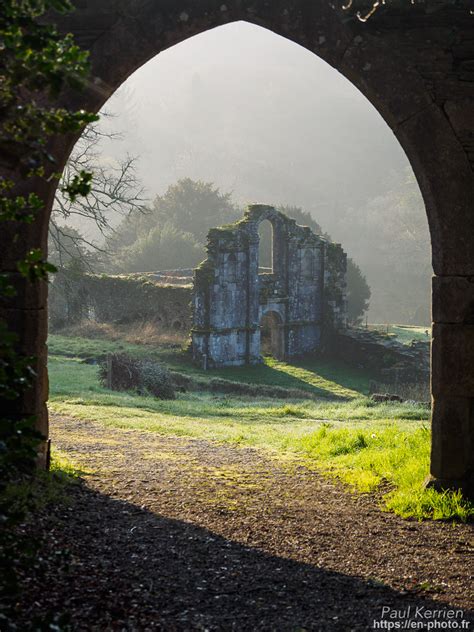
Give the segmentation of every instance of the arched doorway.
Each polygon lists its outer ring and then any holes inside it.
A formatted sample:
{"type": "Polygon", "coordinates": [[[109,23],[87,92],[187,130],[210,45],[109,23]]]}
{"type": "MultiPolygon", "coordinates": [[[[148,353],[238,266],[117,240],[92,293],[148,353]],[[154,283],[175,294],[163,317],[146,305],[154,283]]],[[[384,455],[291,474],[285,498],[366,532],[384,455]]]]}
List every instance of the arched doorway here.
{"type": "Polygon", "coordinates": [[[261,355],[269,355],[279,360],[283,360],[285,355],[284,342],[283,323],[280,315],[274,311],[267,311],[262,316],[260,323],[260,333],[261,355]]]}
{"type": "MultiPolygon", "coordinates": [[[[224,4],[208,0],[196,3],[141,0],[112,4],[107,0],[83,1],[75,12],[59,20],[61,28],[76,35],[78,43],[90,52],[91,79],[83,93],[64,93],[58,104],[97,112],[113,92],[139,67],[161,51],[193,35],[232,21],[244,20],[260,25],[288,38],[321,57],[353,82],[372,102],[390,126],[410,160],[423,195],[430,226],[434,272],[433,297],[432,391],[433,397],[433,439],[431,474],[441,487],[462,487],[472,496],[474,485],[474,338],[472,311],[474,300],[474,215],[471,210],[474,193],[472,138],[474,131],[474,82],[464,62],[471,60],[474,23],[468,12],[449,5],[428,13],[422,4],[399,16],[389,10],[379,12],[365,24],[350,18],[340,5],[323,0],[267,3],[259,0],[230,0],[224,4]]],[[[18,299],[3,309],[6,322],[19,334],[22,353],[37,357],[37,385],[16,406],[16,411],[37,416],[39,429],[47,436],[46,305],[46,286],[31,288],[18,276],[18,299]]],[[[45,210],[32,225],[7,227],[1,238],[5,245],[2,269],[9,272],[16,269],[16,261],[34,247],[46,250],[47,228],[56,184],[53,179],[37,185],[36,191],[45,202],[45,210]]],[[[59,169],[63,167],[77,138],[59,139],[50,147],[59,169]]],[[[18,192],[28,194],[29,188],[20,186],[18,192]]]]}

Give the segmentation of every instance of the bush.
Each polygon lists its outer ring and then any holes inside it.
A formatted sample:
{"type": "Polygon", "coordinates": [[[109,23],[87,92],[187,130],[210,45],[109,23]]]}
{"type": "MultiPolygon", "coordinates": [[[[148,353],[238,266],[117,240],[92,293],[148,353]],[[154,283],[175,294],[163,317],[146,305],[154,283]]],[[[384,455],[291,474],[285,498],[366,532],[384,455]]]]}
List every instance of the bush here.
{"type": "Polygon", "coordinates": [[[118,391],[125,391],[134,390],[141,394],[148,393],[160,399],[175,399],[175,392],[170,372],[164,367],[155,361],[132,358],[124,354],[113,354],[108,356],[106,360],[101,363],[99,369],[99,378],[102,385],[107,388],[118,391]]]}

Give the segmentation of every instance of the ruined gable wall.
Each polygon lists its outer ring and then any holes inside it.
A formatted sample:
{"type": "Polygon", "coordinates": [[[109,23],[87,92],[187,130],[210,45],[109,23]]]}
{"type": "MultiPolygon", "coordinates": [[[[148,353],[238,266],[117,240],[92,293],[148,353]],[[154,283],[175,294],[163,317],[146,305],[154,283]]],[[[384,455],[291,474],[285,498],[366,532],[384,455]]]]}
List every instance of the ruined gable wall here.
{"type": "Polygon", "coordinates": [[[194,359],[205,366],[230,366],[261,362],[260,351],[261,319],[269,311],[277,318],[283,358],[315,351],[321,344],[323,325],[327,327],[340,327],[345,321],[345,256],[340,247],[334,246],[327,255],[328,243],[306,227],[301,226],[272,207],[263,205],[251,205],[242,220],[232,225],[211,230],[208,237],[208,259],[196,270],[193,304],[194,313],[193,342],[194,359]],[[258,248],[259,244],[258,226],[264,220],[269,220],[273,227],[273,269],[271,273],[259,274],[258,248]],[[330,285],[330,303],[326,306],[325,283],[330,285]]]}
{"type": "Polygon", "coordinates": [[[212,229],[208,236],[208,258],[195,272],[193,305],[194,309],[193,346],[194,359],[201,363],[211,365],[239,365],[258,361],[259,351],[256,339],[258,335],[258,313],[255,313],[256,299],[256,283],[258,259],[258,241],[252,240],[252,235],[238,223],[229,227],[212,229]]]}

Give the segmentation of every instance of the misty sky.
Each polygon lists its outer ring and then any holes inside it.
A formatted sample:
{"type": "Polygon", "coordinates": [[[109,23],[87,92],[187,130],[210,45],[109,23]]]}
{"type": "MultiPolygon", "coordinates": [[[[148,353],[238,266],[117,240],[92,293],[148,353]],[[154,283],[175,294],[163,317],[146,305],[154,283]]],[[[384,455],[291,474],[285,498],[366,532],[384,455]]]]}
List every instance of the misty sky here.
{"type": "Polygon", "coordinates": [[[293,43],[257,26],[239,22],[204,33],[163,52],[137,71],[115,94],[106,105],[106,110],[116,115],[100,123],[105,130],[122,133],[123,141],[105,141],[102,147],[104,161],[113,161],[128,154],[138,157],[138,173],[151,199],[181,178],[188,177],[214,183],[223,192],[232,192],[234,201],[242,205],[253,202],[299,206],[310,212],[321,226],[360,265],[372,288],[371,313],[376,318],[388,318],[411,292],[407,314],[418,301],[429,304],[429,239],[422,199],[415,182],[410,189],[405,185],[412,172],[404,152],[390,129],[367,99],[345,78],[313,54],[293,43]],[[406,231],[409,249],[411,229],[393,222],[406,192],[415,211],[415,220],[426,256],[421,263],[400,256],[400,241],[406,231]],[[411,279],[413,269],[421,270],[422,280],[417,282],[411,279]]]}
{"type": "Polygon", "coordinates": [[[212,181],[224,191],[233,191],[236,201],[299,205],[313,212],[328,231],[337,232],[337,223],[330,217],[342,207],[358,205],[384,190],[393,172],[407,168],[408,162],[392,132],[367,100],[351,83],[316,56],[295,44],[259,27],[240,22],[206,32],[160,54],[136,72],[108,102],[107,109],[118,116],[104,126],[124,133],[124,141],[106,145],[106,153],[118,156],[127,152],[140,157],[139,172],[151,198],[182,176],[212,181]]]}

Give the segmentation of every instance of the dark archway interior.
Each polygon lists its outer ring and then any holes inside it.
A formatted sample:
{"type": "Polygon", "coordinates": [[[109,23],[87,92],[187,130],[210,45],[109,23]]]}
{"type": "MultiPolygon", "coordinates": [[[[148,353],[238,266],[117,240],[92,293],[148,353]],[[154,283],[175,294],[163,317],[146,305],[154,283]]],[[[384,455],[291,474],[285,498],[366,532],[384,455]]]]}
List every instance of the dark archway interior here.
{"type": "Polygon", "coordinates": [[[284,339],[281,318],[275,311],[268,311],[261,317],[261,351],[262,355],[269,355],[277,359],[283,359],[284,355],[284,339]]]}

